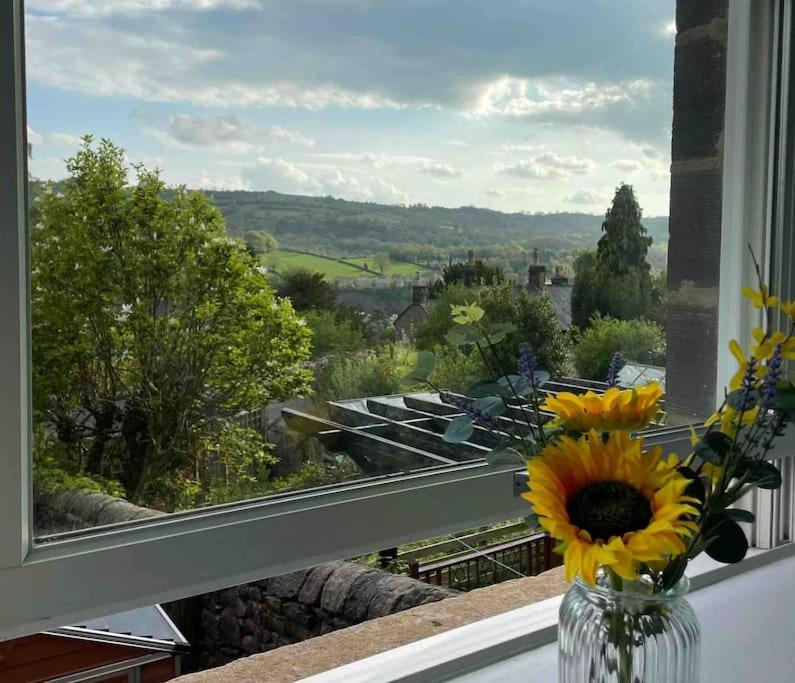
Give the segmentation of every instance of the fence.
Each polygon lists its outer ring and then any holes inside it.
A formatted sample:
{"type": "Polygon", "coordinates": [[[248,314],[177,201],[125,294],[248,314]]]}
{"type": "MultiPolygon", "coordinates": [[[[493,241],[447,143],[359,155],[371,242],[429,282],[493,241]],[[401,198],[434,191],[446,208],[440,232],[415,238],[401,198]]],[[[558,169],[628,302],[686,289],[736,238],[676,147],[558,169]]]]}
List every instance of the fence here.
{"type": "Polygon", "coordinates": [[[467,591],[523,576],[536,575],[561,564],[560,556],[552,552],[552,539],[546,533],[539,533],[528,537],[518,539],[478,551],[474,551],[450,557],[423,565],[418,562],[412,562],[409,566],[409,576],[436,585],[463,591],[467,591]]]}

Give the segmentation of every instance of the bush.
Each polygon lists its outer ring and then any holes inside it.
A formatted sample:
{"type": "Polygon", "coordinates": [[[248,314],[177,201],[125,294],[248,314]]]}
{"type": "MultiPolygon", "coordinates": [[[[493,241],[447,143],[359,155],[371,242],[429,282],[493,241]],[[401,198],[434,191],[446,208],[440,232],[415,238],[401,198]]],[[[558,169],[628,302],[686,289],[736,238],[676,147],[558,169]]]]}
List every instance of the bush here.
{"type": "Polygon", "coordinates": [[[488,372],[479,353],[474,348],[463,348],[444,345],[435,348],[436,363],[430,379],[440,388],[459,393],[463,393],[476,382],[488,376],[488,372]]]}
{"type": "Polygon", "coordinates": [[[641,319],[624,321],[597,315],[592,318],[588,329],[578,335],[572,354],[575,367],[581,378],[604,381],[607,376],[610,361],[614,353],[619,351],[626,360],[646,364],[665,365],[665,336],[662,328],[656,323],[641,319]]]}
{"type": "Polygon", "coordinates": [[[477,298],[477,290],[458,285],[449,285],[441,293],[439,297],[431,308],[428,317],[416,328],[414,342],[418,349],[431,351],[436,347],[445,343],[445,336],[453,324],[451,312],[451,306],[474,302],[477,298]]]}
{"type": "Polygon", "coordinates": [[[410,369],[407,349],[397,343],[381,347],[376,351],[371,350],[349,355],[332,358],[327,365],[316,372],[316,394],[320,400],[337,400],[399,393],[402,389],[402,378],[410,369]]]}

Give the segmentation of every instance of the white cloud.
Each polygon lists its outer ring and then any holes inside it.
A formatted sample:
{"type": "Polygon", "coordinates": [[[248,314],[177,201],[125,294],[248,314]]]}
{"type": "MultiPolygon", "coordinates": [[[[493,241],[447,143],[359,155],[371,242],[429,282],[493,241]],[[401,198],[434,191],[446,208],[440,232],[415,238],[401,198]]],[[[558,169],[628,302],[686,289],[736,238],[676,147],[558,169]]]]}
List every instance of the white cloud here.
{"type": "Polygon", "coordinates": [[[288,130],[280,126],[273,126],[269,128],[259,128],[253,124],[233,114],[213,116],[191,116],[177,113],[171,119],[166,131],[157,131],[156,136],[167,143],[183,147],[191,147],[208,148],[223,152],[244,153],[281,143],[292,143],[308,146],[315,144],[313,140],[299,133],[288,130]]]}
{"type": "Polygon", "coordinates": [[[474,106],[468,111],[468,115],[475,118],[495,116],[522,118],[556,115],[574,115],[618,104],[626,104],[648,97],[652,90],[652,83],[644,79],[613,83],[588,82],[562,78],[554,79],[527,79],[504,76],[483,86],[477,96],[474,106]]]}
{"type": "Polygon", "coordinates": [[[628,172],[633,172],[641,170],[643,166],[640,162],[636,160],[626,159],[620,159],[610,164],[615,168],[621,171],[628,172]]]}
{"type": "Polygon", "coordinates": [[[259,9],[261,5],[255,0],[28,0],[25,8],[45,13],[66,14],[81,16],[104,16],[115,14],[161,11],[172,9],[199,10],[229,9],[234,10],[259,9]]]}
{"type": "Polygon", "coordinates": [[[585,205],[603,205],[609,202],[611,197],[608,192],[597,190],[580,190],[563,198],[563,201],[567,203],[585,205]]]}
{"type": "Polygon", "coordinates": [[[27,142],[35,147],[39,145],[43,142],[43,136],[35,131],[28,125],[27,128],[27,142]]]}
{"type": "Polygon", "coordinates": [[[561,179],[561,180],[570,178],[570,173],[565,169],[541,165],[531,160],[529,161],[520,161],[513,164],[498,164],[496,168],[497,173],[518,177],[531,178],[547,180],[561,179]]]}
{"type": "Polygon", "coordinates": [[[492,188],[485,190],[485,194],[491,197],[500,198],[506,197],[508,193],[506,191],[501,189],[492,188]]]}
{"type": "Polygon", "coordinates": [[[498,173],[514,176],[550,180],[559,179],[563,180],[570,178],[571,174],[583,174],[592,170],[595,166],[594,162],[590,159],[573,156],[562,156],[552,152],[547,152],[528,159],[509,164],[498,164],[496,168],[498,173]]]}
{"type": "Polygon", "coordinates": [[[456,178],[461,176],[462,172],[458,169],[452,167],[444,162],[436,161],[426,161],[418,168],[418,172],[438,178],[456,178]]]}
{"type": "Polygon", "coordinates": [[[250,189],[247,183],[241,177],[228,177],[224,178],[211,175],[207,170],[201,170],[199,174],[193,179],[188,181],[186,184],[189,188],[196,189],[221,191],[244,190],[250,189]]]}
{"type": "Polygon", "coordinates": [[[81,143],[81,136],[74,134],[58,132],[44,134],[45,142],[56,146],[69,147],[78,147],[81,143]]]}
{"type": "Polygon", "coordinates": [[[521,151],[536,151],[544,148],[546,146],[542,144],[504,144],[500,146],[501,150],[506,152],[521,151]]]}
{"type": "Polygon", "coordinates": [[[581,158],[574,156],[561,156],[553,152],[547,152],[533,158],[533,162],[545,166],[562,169],[576,173],[585,173],[593,169],[595,165],[592,160],[585,158],[581,158]]]}

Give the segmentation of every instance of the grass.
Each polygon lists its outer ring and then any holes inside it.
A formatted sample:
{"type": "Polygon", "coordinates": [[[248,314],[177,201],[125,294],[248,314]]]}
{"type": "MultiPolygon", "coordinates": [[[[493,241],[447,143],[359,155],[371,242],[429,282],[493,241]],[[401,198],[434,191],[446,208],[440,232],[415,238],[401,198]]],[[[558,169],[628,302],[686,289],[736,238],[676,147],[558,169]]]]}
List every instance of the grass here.
{"type": "MultiPolygon", "coordinates": [[[[322,273],[329,280],[341,278],[375,277],[381,273],[377,269],[372,257],[362,257],[338,259],[288,250],[282,249],[262,255],[262,262],[271,267],[275,267],[277,271],[283,272],[288,270],[301,268],[322,273]],[[369,266],[369,270],[364,270],[365,263],[369,266]]],[[[384,276],[398,276],[409,278],[415,277],[417,271],[427,272],[426,268],[412,263],[400,261],[390,261],[385,270],[384,276]]]]}

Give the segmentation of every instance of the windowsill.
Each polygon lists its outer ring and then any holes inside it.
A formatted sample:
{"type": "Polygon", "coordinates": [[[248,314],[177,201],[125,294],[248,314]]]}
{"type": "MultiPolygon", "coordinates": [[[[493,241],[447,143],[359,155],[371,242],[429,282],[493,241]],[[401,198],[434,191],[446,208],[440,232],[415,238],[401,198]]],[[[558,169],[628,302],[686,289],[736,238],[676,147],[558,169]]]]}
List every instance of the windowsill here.
{"type": "MultiPolygon", "coordinates": [[[[445,680],[519,657],[533,656],[536,652],[546,660],[546,669],[535,671],[540,677],[528,680],[551,680],[543,674],[554,675],[554,645],[557,635],[558,608],[567,584],[559,568],[539,576],[511,581],[365,623],[271,652],[242,659],[226,666],[177,679],[182,683],[223,683],[237,681],[285,683],[306,678],[313,683],[353,683],[370,681],[423,680],[445,680]]],[[[769,551],[753,549],[741,564],[729,566],[719,565],[703,556],[694,561],[688,574],[697,599],[711,587],[752,571],[769,567],[779,561],[794,561],[795,543],[769,551]]]]}
{"type": "Polygon", "coordinates": [[[537,576],[512,580],[359,624],[299,643],[282,647],[270,652],[244,658],[218,668],[178,678],[179,683],[230,683],[244,680],[248,682],[288,683],[324,672],[442,634],[516,609],[518,605],[532,605],[560,595],[568,588],[561,567],[537,576]]]}

